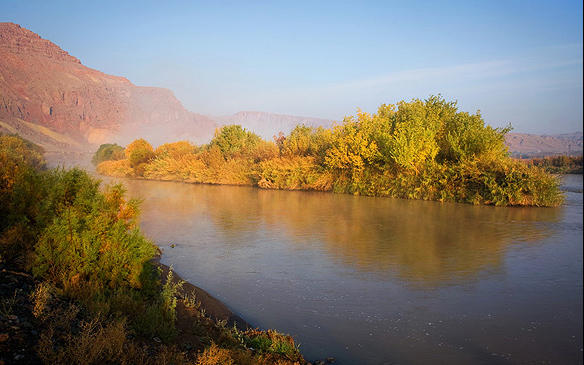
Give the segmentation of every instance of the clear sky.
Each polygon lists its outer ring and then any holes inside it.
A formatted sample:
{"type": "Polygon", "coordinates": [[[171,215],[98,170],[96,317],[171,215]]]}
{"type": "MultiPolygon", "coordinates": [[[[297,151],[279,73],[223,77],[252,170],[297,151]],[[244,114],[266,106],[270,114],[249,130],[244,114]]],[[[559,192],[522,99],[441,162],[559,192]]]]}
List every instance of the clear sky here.
{"type": "Polygon", "coordinates": [[[369,1],[291,1],[274,2],[234,1],[46,1],[0,0],[0,21],[15,22],[54,42],[88,66],[110,74],[125,76],[138,85],[170,88],[189,110],[203,114],[224,115],[243,110],[255,110],[334,119],[353,114],[357,107],[373,113],[380,104],[440,93],[448,99],[456,99],[463,110],[473,112],[480,109],[487,122],[494,126],[513,125],[516,132],[541,133],[560,133],[582,131],[583,63],[582,1],[369,1]]]}

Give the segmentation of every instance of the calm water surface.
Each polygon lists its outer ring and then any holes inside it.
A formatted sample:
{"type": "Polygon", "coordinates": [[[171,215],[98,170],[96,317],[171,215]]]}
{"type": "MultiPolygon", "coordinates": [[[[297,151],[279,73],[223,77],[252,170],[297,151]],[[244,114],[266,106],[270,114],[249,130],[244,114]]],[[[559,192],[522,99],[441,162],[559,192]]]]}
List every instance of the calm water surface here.
{"type": "Polygon", "coordinates": [[[170,265],[186,279],[207,290],[252,324],[264,328],[274,328],[293,335],[307,359],[335,356],[338,364],[414,364],[437,363],[459,364],[478,363],[508,364],[523,363],[582,363],[583,231],[582,175],[565,177],[567,202],[561,208],[501,208],[316,193],[260,190],[246,187],[197,185],[163,182],[124,180],[132,196],[144,198],[142,228],[164,251],[163,262],[170,265]]]}

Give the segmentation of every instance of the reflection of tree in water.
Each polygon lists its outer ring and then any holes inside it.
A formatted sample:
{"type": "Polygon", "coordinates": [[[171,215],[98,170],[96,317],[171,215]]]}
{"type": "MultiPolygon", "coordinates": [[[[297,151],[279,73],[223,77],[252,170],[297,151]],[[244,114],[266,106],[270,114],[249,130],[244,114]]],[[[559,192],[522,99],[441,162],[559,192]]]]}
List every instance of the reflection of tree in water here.
{"type": "Polygon", "coordinates": [[[242,242],[252,233],[263,227],[272,231],[282,231],[290,241],[307,248],[321,245],[336,261],[364,272],[394,272],[404,279],[423,285],[434,285],[475,277],[482,269],[499,269],[506,248],[513,242],[535,242],[552,234],[548,223],[558,221],[561,210],[549,208],[501,208],[379,198],[358,197],[320,193],[269,191],[250,188],[219,186],[199,186],[161,183],[164,190],[148,181],[139,191],[144,196],[158,196],[156,208],[161,214],[176,217],[176,222],[209,217],[230,242],[242,242]]]}
{"type": "Polygon", "coordinates": [[[315,242],[309,238],[317,235],[329,253],[344,264],[369,272],[380,272],[393,271],[405,279],[429,286],[460,279],[467,279],[487,267],[494,269],[499,268],[505,250],[510,243],[520,241],[535,242],[551,234],[548,222],[558,221],[559,209],[525,208],[500,208],[378,198],[367,198],[338,195],[267,192],[264,197],[267,205],[286,206],[288,214],[282,217],[281,224],[285,224],[300,245],[315,242]]]}

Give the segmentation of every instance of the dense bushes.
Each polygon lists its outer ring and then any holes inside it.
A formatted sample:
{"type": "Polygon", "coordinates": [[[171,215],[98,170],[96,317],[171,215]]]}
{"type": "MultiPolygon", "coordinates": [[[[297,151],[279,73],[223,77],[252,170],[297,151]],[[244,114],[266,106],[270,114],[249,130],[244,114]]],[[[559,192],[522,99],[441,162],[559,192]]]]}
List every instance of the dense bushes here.
{"type": "MultiPolygon", "coordinates": [[[[35,147],[18,150],[23,156],[14,155],[14,151],[7,153],[6,146],[14,147],[13,137],[0,140],[0,157],[12,163],[2,164],[2,168],[18,166],[17,170],[13,169],[2,175],[1,182],[5,187],[7,181],[12,181],[10,188],[4,190],[2,195],[3,217],[0,229],[0,257],[5,262],[30,271],[39,279],[53,287],[63,295],[82,304],[93,312],[108,315],[118,312],[123,313],[132,325],[138,322],[137,312],[124,310],[122,303],[127,306],[155,307],[161,300],[161,291],[156,290],[160,285],[153,266],[149,262],[157,252],[157,248],[141,234],[137,226],[138,201],[125,199],[123,188],[119,185],[107,187],[104,192],[100,191],[99,182],[80,169],[40,171],[31,164],[21,162],[34,156],[35,147]]],[[[150,334],[164,337],[161,331],[173,325],[164,310],[158,310],[158,317],[163,318],[150,334]]]]}
{"type": "MultiPolygon", "coordinates": [[[[0,222],[0,230],[4,229],[14,208],[21,210],[27,208],[22,206],[11,207],[9,204],[11,203],[10,198],[18,182],[25,179],[25,176],[31,174],[34,169],[44,168],[45,162],[42,155],[43,151],[41,147],[35,145],[17,136],[3,135],[0,134],[0,215],[4,218],[0,222]]],[[[18,193],[22,194],[26,187],[18,187],[18,193]]],[[[36,192],[30,191],[34,196],[36,192]]]]}
{"type": "MultiPolygon", "coordinates": [[[[460,202],[478,204],[556,206],[562,203],[558,180],[533,166],[526,166],[509,158],[503,137],[511,128],[493,128],[485,124],[480,113],[472,114],[459,111],[455,102],[448,102],[439,96],[433,96],[425,100],[400,101],[397,105],[381,105],[375,115],[359,111],[355,117],[347,117],[341,124],[329,129],[298,126],[287,136],[281,134],[271,143],[238,126],[227,126],[217,130],[214,139],[207,145],[197,148],[188,145],[178,154],[170,154],[161,145],[156,153],[138,165],[132,162],[104,162],[97,167],[100,173],[118,176],[142,176],[146,178],[203,183],[256,185],[263,188],[315,190],[366,195],[460,202]]],[[[137,144],[144,145],[145,141],[137,140],[125,150],[137,144]]]]}
{"type": "Polygon", "coordinates": [[[60,207],[57,215],[40,236],[35,248],[35,259],[33,270],[35,275],[49,280],[65,290],[74,292],[80,290],[84,291],[83,297],[107,294],[113,289],[141,287],[141,275],[147,262],[153,258],[156,253],[156,247],[142,236],[136,225],[138,210],[137,202],[133,200],[125,201],[121,186],[109,187],[104,194],[99,192],[97,184],[83,172],[79,170],[58,172],[57,180],[64,189],[74,189],[71,200],[60,207]],[[86,292],[91,287],[91,293],[86,292]]]}

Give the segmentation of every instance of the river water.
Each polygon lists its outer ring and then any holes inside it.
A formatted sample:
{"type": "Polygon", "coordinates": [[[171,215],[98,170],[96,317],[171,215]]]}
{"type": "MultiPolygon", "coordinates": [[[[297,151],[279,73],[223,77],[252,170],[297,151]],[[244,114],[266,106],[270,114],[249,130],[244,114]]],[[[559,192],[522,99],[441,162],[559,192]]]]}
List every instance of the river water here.
{"type": "Polygon", "coordinates": [[[293,335],[307,359],[336,358],[338,364],[412,364],[445,363],[451,364],[582,363],[583,249],[583,218],[582,175],[568,175],[564,180],[566,204],[558,208],[503,208],[307,192],[271,191],[247,187],[196,185],[167,182],[123,180],[131,195],[143,199],[142,229],[164,250],[162,262],[171,266],[185,279],[205,289],[255,326],[275,329],[293,335]]]}

